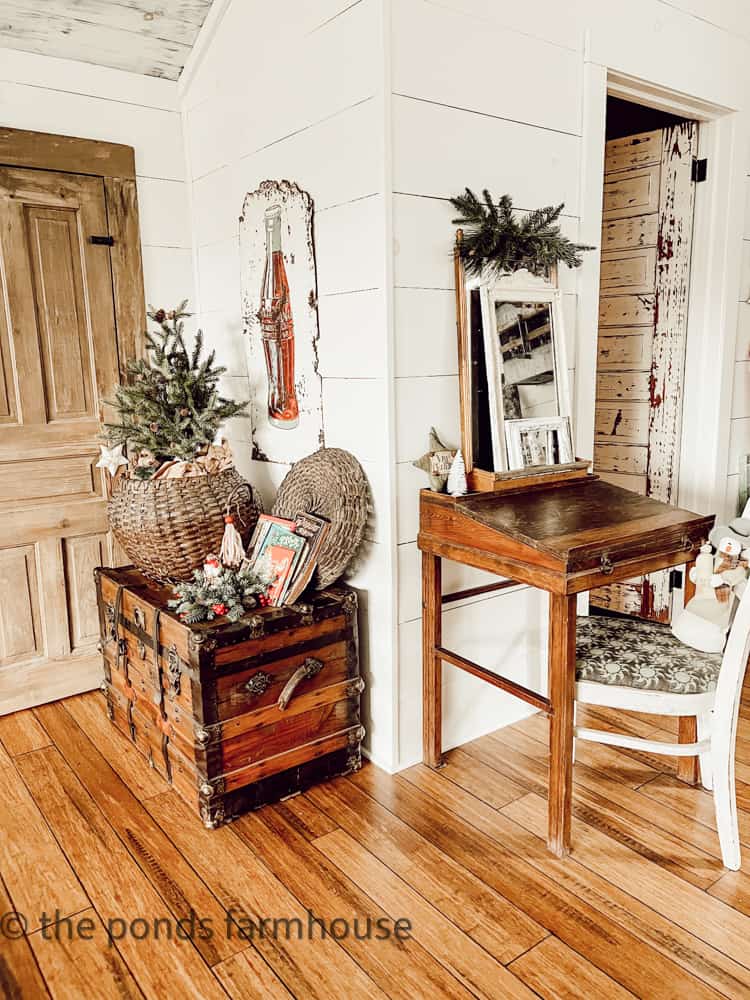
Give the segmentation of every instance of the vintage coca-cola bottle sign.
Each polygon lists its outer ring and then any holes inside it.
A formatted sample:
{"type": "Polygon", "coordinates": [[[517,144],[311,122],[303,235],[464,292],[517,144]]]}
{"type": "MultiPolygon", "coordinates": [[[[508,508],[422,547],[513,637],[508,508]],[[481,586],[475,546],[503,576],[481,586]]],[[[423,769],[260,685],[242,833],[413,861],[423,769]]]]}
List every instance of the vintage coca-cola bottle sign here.
{"type": "Polygon", "coordinates": [[[297,426],[299,419],[299,409],[295,386],[295,361],[294,321],[291,308],[289,289],[281,243],[281,207],[275,204],[265,211],[265,225],[266,259],[260,297],[260,308],[257,314],[261,324],[262,338],[268,381],[268,419],[273,426],[283,429],[290,429],[297,426]]]}

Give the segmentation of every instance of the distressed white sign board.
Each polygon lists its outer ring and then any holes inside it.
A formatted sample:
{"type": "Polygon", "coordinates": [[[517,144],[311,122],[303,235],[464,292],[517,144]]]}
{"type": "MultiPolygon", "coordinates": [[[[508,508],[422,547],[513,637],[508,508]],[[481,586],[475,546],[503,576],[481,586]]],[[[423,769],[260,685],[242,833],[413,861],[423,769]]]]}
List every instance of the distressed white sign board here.
{"type": "Polygon", "coordinates": [[[324,444],[322,406],[322,380],[318,370],[317,342],[319,338],[316,271],[313,235],[313,200],[293,182],[283,181],[263,181],[258,189],[245,195],[240,224],[241,302],[244,330],[248,337],[248,370],[250,382],[250,410],[254,459],[282,463],[293,462],[317,450],[324,444]],[[266,261],[265,212],[277,205],[281,210],[281,245],[289,288],[291,309],[294,323],[294,380],[299,410],[299,419],[296,427],[282,428],[270,424],[268,408],[268,376],[258,315],[266,261]]]}

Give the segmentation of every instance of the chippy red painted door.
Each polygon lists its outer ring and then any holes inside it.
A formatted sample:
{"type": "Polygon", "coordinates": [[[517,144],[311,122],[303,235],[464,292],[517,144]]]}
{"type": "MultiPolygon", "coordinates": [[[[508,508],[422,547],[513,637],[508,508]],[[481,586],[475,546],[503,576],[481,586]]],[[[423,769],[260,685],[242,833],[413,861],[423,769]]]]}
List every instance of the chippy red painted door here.
{"type": "MultiPolygon", "coordinates": [[[[697,148],[697,123],[685,122],[664,129],[607,141],[604,182],[594,461],[594,470],[603,478],[638,493],[676,504],[694,200],[693,161],[697,148]]],[[[669,621],[671,609],[669,573],[665,571],[593,591],[590,602],[596,606],[657,621],[669,621]]]]}
{"type": "Polygon", "coordinates": [[[102,178],[40,170],[0,166],[0,714],[95,687],[100,667],[96,649],[99,626],[92,570],[111,559],[106,511],[106,493],[102,470],[96,468],[103,406],[119,379],[110,255],[107,246],[91,244],[88,237],[109,232],[102,178]]]}

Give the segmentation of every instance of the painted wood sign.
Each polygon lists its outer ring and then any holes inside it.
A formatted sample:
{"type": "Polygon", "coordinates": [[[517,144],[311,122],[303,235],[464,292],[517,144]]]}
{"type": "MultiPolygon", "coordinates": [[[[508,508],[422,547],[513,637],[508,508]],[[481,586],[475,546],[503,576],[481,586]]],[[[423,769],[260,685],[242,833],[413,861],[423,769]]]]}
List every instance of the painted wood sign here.
{"type": "Polygon", "coordinates": [[[248,371],[250,383],[253,459],[283,463],[293,462],[323,446],[322,380],[318,370],[317,342],[319,338],[316,271],[313,232],[313,200],[292,181],[267,181],[245,196],[240,223],[241,292],[244,331],[248,336],[248,371]]]}

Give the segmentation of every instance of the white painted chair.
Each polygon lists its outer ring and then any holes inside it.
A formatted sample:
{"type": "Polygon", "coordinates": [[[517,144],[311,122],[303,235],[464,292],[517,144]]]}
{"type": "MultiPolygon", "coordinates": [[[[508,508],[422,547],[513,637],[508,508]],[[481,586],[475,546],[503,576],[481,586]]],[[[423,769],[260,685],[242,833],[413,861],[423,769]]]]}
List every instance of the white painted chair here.
{"type": "Polygon", "coordinates": [[[668,626],[631,619],[597,616],[578,618],[578,649],[576,703],[664,715],[698,717],[698,743],[669,743],[575,726],[575,738],[670,756],[699,756],[702,785],[713,792],[722,857],[725,867],[738,871],[741,864],[735,789],[735,746],[742,686],[750,649],[750,584],[738,605],[723,654],[704,654],[686,646],[673,636],[668,626]]]}

